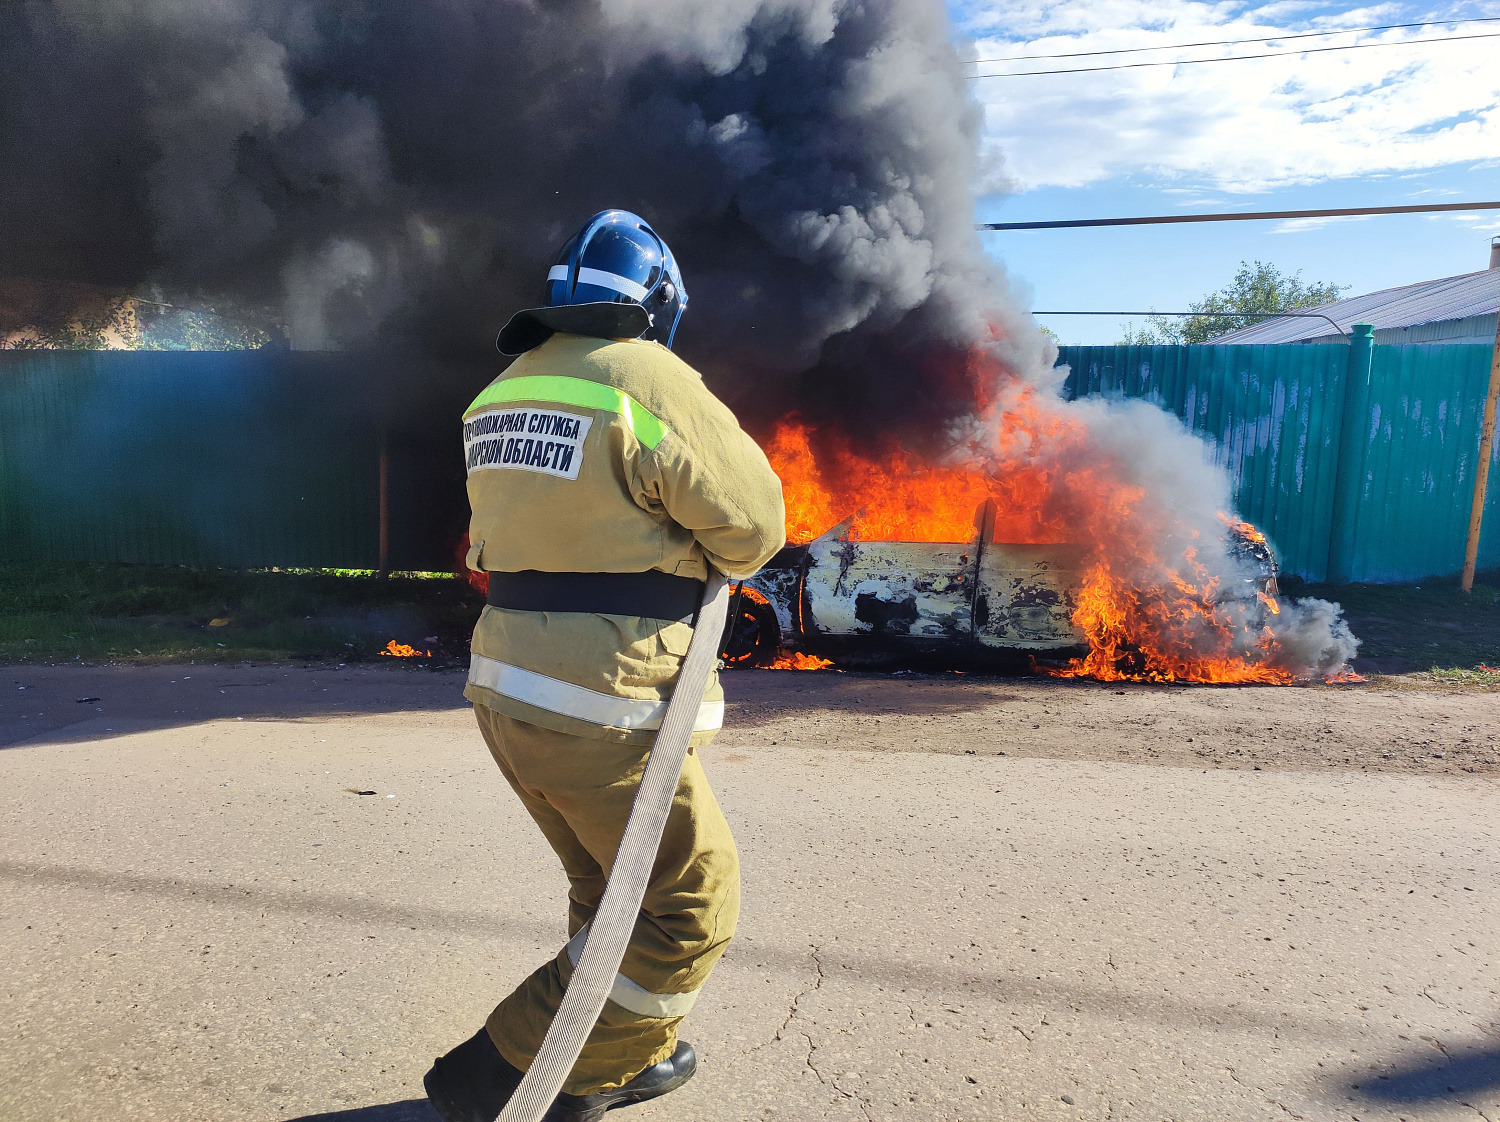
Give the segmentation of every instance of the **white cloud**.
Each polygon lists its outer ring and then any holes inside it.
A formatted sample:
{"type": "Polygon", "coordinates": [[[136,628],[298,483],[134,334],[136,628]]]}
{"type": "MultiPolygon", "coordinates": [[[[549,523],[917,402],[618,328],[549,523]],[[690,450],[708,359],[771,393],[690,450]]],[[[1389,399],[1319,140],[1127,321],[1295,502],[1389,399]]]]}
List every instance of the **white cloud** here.
{"type": "Polygon", "coordinates": [[[1474,214],[1430,215],[1429,220],[1450,222],[1455,223],[1466,229],[1482,233],[1500,233],[1500,217],[1492,210],[1481,215],[1474,214]]]}
{"type": "MultiPolygon", "coordinates": [[[[1020,78],[979,79],[972,84],[985,110],[985,141],[1004,152],[1009,173],[1024,187],[1079,186],[1121,175],[1181,176],[1223,191],[1246,192],[1346,176],[1401,172],[1500,157],[1500,65],[1495,65],[1498,38],[1447,43],[1309,54],[1234,62],[1020,78]]],[[[1280,2],[1249,8],[1187,0],[1105,0],[1068,4],[1042,0],[972,0],[954,13],[960,34],[974,40],[974,58],[1161,46],[1413,21],[1423,16],[1387,4],[1311,19],[1299,17],[1300,4],[1280,2]]],[[[985,71],[1059,68],[1261,52],[1354,42],[1388,42],[1500,30],[1500,25],[1472,24],[1462,28],[1395,31],[1289,43],[1038,61],[980,67],[985,71]]]]}
{"type": "Polygon", "coordinates": [[[1276,234],[1297,233],[1320,229],[1329,224],[1368,221],[1370,216],[1336,217],[1325,217],[1327,216],[1289,219],[1280,221],[1270,232],[1276,234]]]}

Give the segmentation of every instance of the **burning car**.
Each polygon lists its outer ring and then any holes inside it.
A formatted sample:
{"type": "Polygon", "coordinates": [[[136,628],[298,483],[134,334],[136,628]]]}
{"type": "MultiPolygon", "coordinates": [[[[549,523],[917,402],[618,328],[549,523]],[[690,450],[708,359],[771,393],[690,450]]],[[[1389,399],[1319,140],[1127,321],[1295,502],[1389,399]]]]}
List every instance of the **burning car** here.
{"type": "MultiPolygon", "coordinates": [[[[919,656],[995,665],[1071,659],[1086,654],[1089,642],[1073,621],[1088,555],[1087,546],[1065,543],[1023,544],[994,541],[995,511],[991,500],[976,512],[974,537],[966,543],[857,540],[847,519],[806,544],[784,547],[760,573],[736,586],[723,649],[730,664],[769,665],[791,654],[834,657],[847,664],[919,656]]],[[[1230,554],[1248,563],[1245,586],[1219,590],[1218,599],[1240,599],[1252,612],[1275,612],[1277,565],[1265,537],[1246,524],[1229,522],[1225,535],[1230,554]]]]}

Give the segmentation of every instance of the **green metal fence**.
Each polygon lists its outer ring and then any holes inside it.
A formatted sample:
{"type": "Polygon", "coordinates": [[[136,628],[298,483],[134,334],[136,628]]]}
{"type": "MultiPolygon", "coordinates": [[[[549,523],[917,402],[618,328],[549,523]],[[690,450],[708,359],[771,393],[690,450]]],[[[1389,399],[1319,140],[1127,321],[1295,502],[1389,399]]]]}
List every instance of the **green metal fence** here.
{"type": "Polygon", "coordinates": [[[378,545],[378,432],[369,420],[344,407],[352,374],[327,356],[258,352],[0,352],[0,560],[100,560],[240,566],[374,567],[378,545]]]}
{"type": "MultiPolygon", "coordinates": [[[[1368,401],[1360,411],[1360,427],[1350,457],[1358,487],[1350,536],[1349,573],[1358,580],[1395,581],[1455,573],[1462,567],[1478,459],[1478,443],[1493,348],[1481,345],[1375,346],[1368,401]]],[[[1493,455],[1478,566],[1488,569],[1500,565],[1500,474],[1499,446],[1493,455]]]]}
{"type": "MultiPolygon", "coordinates": [[[[0,561],[99,560],[251,566],[376,567],[379,559],[379,459],[383,436],[388,451],[390,562],[392,568],[448,569],[464,523],[463,463],[446,417],[455,416],[475,387],[419,385],[430,410],[402,425],[380,420],[369,400],[368,371],[346,356],[261,352],[0,352],[0,561]]],[[[1138,396],[1173,412],[1208,442],[1235,482],[1237,509],[1269,534],[1286,571],[1311,579],[1400,581],[1457,573],[1462,563],[1491,348],[1472,345],[1375,346],[1358,327],[1350,346],[1063,347],[1067,395],[1138,396]]],[[[1487,506],[1479,565],[1500,567],[1500,486],[1493,486],[1487,506]]]]}
{"type": "MultiPolygon", "coordinates": [[[[1285,570],[1315,581],[1409,581],[1456,573],[1462,565],[1491,347],[1476,345],[1374,346],[1368,329],[1359,325],[1350,345],[1061,347],[1059,364],[1070,367],[1063,391],[1069,396],[1100,395],[1144,398],[1172,411],[1205,440],[1232,477],[1239,514],[1266,530],[1285,570]]],[[[1500,566],[1500,488],[1490,490],[1480,551],[1481,568],[1500,566]]]]}

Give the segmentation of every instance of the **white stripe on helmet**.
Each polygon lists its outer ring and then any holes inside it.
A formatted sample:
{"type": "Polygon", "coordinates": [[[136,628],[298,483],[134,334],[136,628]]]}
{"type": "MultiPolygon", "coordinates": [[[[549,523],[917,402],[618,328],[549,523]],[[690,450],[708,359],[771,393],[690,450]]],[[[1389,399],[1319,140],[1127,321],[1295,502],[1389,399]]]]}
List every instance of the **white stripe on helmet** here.
{"type": "MultiPolygon", "coordinates": [[[[613,273],[581,266],[578,273],[578,283],[584,283],[613,290],[637,302],[644,300],[650,290],[629,279],[613,273]]],[[[567,281],[569,277],[569,267],[565,265],[554,265],[549,269],[547,281],[567,281]]]]}

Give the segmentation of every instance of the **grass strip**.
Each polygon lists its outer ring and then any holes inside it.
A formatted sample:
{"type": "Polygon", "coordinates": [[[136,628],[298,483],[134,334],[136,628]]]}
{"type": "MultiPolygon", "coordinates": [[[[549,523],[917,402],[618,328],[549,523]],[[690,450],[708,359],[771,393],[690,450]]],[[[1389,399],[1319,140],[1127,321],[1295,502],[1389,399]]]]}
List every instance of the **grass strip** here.
{"type": "Polygon", "coordinates": [[[484,603],[481,596],[452,574],[378,574],[354,570],[245,570],[105,563],[0,566],[0,662],[117,661],[354,661],[378,658],[389,642],[407,644],[442,662],[467,656],[469,633],[484,603]]]}

